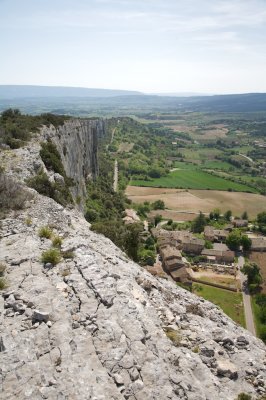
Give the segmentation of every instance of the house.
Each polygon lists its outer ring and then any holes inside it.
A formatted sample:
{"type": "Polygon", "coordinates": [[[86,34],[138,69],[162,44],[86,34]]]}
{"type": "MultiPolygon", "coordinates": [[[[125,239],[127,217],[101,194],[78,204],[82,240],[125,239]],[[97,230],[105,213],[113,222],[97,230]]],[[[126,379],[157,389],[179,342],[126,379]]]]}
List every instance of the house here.
{"type": "Polygon", "coordinates": [[[235,219],[233,222],[234,227],[238,228],[243,227],[247,227],[248,225],[248,220],[240,219],[235,219]]]}
{"type": "Polygon", "coordinates": [[[162,229],[157,229],[155,228],[151,230],[152,235],[157,239],[157,243],[159,247],[167,245],[167,244],[173,247],[177,247],[179,249],[183,248],[182,247],[182,242],[185,238],[189,238],[192,236],[190,232],[186,231],[169,231],[162,229]]]}
{"type": "Polygon", "coordinates": [[[216,248],[212,249],[204,249],[201,253],[201,255],[206,256],[207,260],[211,263],[224,263],[229,264],[234,262],[235,253],[233,251],[227,250],[214,249],[216,248]]]}
{"type": "Polygon", "coordinates": [[[160,247],[160,253],[162,260],[162,264],[164,268],[167,272],[173,271],[185,266],[185,264],[182,258],[181,252],[176,248],[174,247],[169,245],[165,245],[165,246],[160,247]]]}
{"type": "Polygon", "coordinates": [[[197,238],[192,236],[193,237],[185,238],[184,239],[182,243],[183,249],[184,252],[190,254],[197,255],[201,254],[202,251],[204,247],[205,241],[202,239],[197,238]]]}
{"type": "Polygon", "coordinates": [[[224,229],[220,230],[219,229],[215,229],[211,226],[206,226],[204,229],[204,236],[205,240],[212,241],[210,242],[217,241],[225,241],[229,233],[229,231],[224,229]]]}
{"type": "Polygon", "coordinates": [[[266,252],[266,238],[262,237],[251,238],[251,246],[250,250],[253,251],[255,251],[266,252]]]}
{"type": "Polygon", "coordinates": [[[219,251],[229,251],[229,249],[227,245],[223,243],[214,243],[213,245],[213,249],[219,251]]]}
{"type": "Polygon", "coordinates": [[[224,242],[226,239],[229,233],[227,230],[214,230],[214,234],[215,238],[216,241],[220,241],[224,242]]]}
{"type": "Polygon", "coordinates": [[[214,228],[211,226],[205,226],[204,231],[204,236],[205,240],[212,241],[210,242],[214,241],[214,236],[215,238],[214,232],[214,228]]]}
{"type": "Polygon", "coordinates": [[[191,286],[192,284],[192,277],[189,271],[186,267],[181,267],[180,269],[173,271],[170,274],[174,281],[175,280],[176,282],[180,282],[186,285],[191,286]]]}

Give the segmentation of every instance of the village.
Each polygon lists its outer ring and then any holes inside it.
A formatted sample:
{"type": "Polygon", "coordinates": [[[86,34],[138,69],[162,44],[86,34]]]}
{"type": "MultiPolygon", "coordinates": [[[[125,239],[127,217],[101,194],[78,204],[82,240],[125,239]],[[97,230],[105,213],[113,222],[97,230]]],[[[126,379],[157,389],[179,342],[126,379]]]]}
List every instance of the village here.
{"type": "MultiPolygon", "coordinates": [[[[161,267],[164,272],[171,276],[173,280],[189,287],[195,282],[200,282],[217,287],[225,287],[230,290],[234,291],[241,290],[239,271],[238,257],[241,253],[230,250],[226,243],[226,239],[230,232],[235,228],[239,228],[248,227],[248,220],[237,219],[223,229],[216,229],[209,225],[205,226],[202,238],[197,237],[191,232],[187,230],[173,231],[166,230],[162,227],[158,228],[153,228],[151,232],[154,238],[156,238],[159,255],[154,267],[157,272],[161,267]],[[221,276],[235,279],[235,285],[223,285],[219,284],[221,276]],[[203,280],[202,276],[206,277],[210,276],[213,279],[203,280]],[[211,248],[206,248],[205,244],[211,242],[211,248]]],[[[251,241],[250,252],[258,252],[262,253],[266,252],[266,238],[263,236],[257,236],[250,232],[246,232],[251,241]]],[[[152,268],[148,269],[152,274],[152,268]]]]}
{"type": "MultiPolygon", "coordinates": [[[[266,254],[266,237],[248,230],[250,226],[248,219],[232,219],[223,229],[216,229],[210,225],[206,225],[201,235],[194,234],[189,230],[172,230],[166,229],[166,221],[162,222],[156,227],[151,228],[150,234],[148,228],[148,222],[144,220],[144,230],[141,236],[144,241],[151,235],[155,239],[157,252],[158,252],[155,263],[151,266],[146,266],[147,270],[154,275],[165,276],[189,288],[193,282],[201,282],[208,285],[217,287],[226,288],[233,291],[241,290],[240,268],[238,260],[238,256],[242,255],[241,246],[239,251],[230,250],[226,243],[227,236],[235,229],[239,229],[243,231],[251,241],[249,253],[254,254],[266,254]],[[228,281],[235,281],[234,284],[220,285],[221,277],[228,278],[228,281]],[[209,277],[213,278],[205,280],[201,277],[209,277]]],[[[127,209],[124,221],[127,224],[141,222],[135,210],[127,209]]]]}

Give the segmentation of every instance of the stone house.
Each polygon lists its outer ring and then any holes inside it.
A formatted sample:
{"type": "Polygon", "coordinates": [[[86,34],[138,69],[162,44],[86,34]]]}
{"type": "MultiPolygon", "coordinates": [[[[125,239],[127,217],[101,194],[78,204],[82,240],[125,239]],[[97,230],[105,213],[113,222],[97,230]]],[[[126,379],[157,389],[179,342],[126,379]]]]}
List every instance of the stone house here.
{"type": "Polygon", "coordinates": [[[266,238],[264,237],[256,237],[251,239],[251,246],[250,250],[253,251],[262,252],[266,252],[266,238]]]}
{"type": "Polygon", "coordinates": [[[192,284],[192,279],[191,275],[189,271],[186,267],[182,267],[177,270],[173,271],[170,272],[171,277],[177,282],[180,282],[188,286],[191,286],[192,284]]]}
{"type": "Polygon", "coordinates": [[[205,241],[202,239],[197,238],[192,236],[193,237],[188,238],[184,238],[183,242],[182,243],[183,251],[186,253],[194,255],[198,255],[201,254],[205,244],[205,241]]]}
{"type": "Polygon", "coordinates": [[[230,250],[210,249],[204,249],[201,253],[201,255],[206,256],[208,261],[211,263],[221,263],[230,264],[234,262],[235,253],[234,252],[230,250]]]}
{"type": "Polygon", "coordinates": [[[181,252],[176,248],[172,246],[167,244],[167,245],[160,247],[160,256],[161,254],[163,268],[168,272],[170,272],[178,269],[185,266],[185,264],[182,258],[181,252]]]}
{"type": "Polygon", "coordinates": [[[243,227],[247,227],[248,225],[248,220],[240,219],[235,219],[233,222],[234,227],[239,228],[243,227]]]}
{"type": "Polygon", "coordinates": [[[210,242],[214,241],[214,236],[215,238],[214,232],[214,228],[211,226],[205,226],[204,231],[204,236],[205,240],[212,241],[210,242]]]}
{"type": "Polygon", "coordinates": [[[204,229],[204,239],[212,242],[217,241],[221,242],[220,241],[224,242],[226,239],[229,233],[229,231],[224,229],[220,230],[219,229],[215,229],[211,226],[206,226],[204,229]]]}

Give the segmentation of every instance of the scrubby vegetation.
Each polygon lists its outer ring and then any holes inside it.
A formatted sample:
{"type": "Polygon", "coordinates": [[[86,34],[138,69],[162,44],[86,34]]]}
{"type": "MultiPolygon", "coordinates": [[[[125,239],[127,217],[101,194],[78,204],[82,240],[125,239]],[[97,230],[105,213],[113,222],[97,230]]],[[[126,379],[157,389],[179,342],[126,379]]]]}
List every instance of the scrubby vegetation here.
{"type": "Polygon", "coordinates": [[[52,248],[43,252],[41,258],[41,262],[45,264],[48,263],[52,263],[50,264],[54,265],[58,264],[61,260],[61,255],[60,251],[56,248],[52,248]]]}
{"type": "Polygon", "coordinates": [[[73,199],[68,186],[64,184],[57,182],[51,182],[47,175],[44,171],[40,171],[33,177],[28,179],[26,182],[28,186],[34,189],[39,193],[46,196],[54,199],[55,201],[64,206],[73,203],[73,199]]]}
{"type": "Polygon", "coordinates": [[[12,149],[22,147],[31,137],[33,132],[35,132],[43,125],[53,125],[56,127],[62,125],[67,118],[70,118],[65,116],[55,115],[49,113],[38,115],[39,116],[24,115],[17,109],[11,109],[11,108],[2,112],[0,119],[0,143],[7,145],[12,149]]]}
{"type": "Polygon", "coordinates": [[[6,288],[8,286],[7,281],[4,276],[6,269],[6,265],[2,263],[0,263],[0,290],[2,290],[6,288]]]}
{"type": "Polygon", "coordinates": [[[42,226],[39,230],[38,232],[39,236],[39,237],[44,238],[50,239],[51,238],[53,233],[52,229],[48,226],[42,226]]]}
{"type": "Polygon", "coordinates": [[[9,210],[18,210],[23,208],[26,201],[31,199],[32,195],[22,186],[11,178],[6,175],[3,169],[2,170],[0,166],[0,218],[4,216],[9,210]]]}

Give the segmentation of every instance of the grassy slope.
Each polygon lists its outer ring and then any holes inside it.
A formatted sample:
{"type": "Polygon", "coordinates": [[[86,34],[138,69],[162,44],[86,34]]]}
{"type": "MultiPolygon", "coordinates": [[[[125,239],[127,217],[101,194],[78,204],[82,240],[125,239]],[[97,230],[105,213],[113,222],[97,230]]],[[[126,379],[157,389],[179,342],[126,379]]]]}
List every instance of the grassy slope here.
{"type": "Polygon", "coordinates": [[[150,181],[138,180],[133,180],[130,184],[134,186],[160,187],[171,188],[198,189],[222,190],[226,190],[231,189],[235,191],[246,192],[251,192],[256,193],[257,191],[253,188],[246,185],[233,182],[220,177],[214,176],[206,172],[198,170],[193,170],[185,169],[171,172],[167,176],[156,179],[151,179],[150,181]]]}
{"type": "Polygon", "coordinates": [[[242,294],[240,293],[231,292],[226,290],[213,287],[207,285],[199,284],[193,284],[193,292],[198,295],[208,300],[217,305],[231,318],[236,322],[245,328],[245,322],[244,311],[242,301],[242,294]]]}

